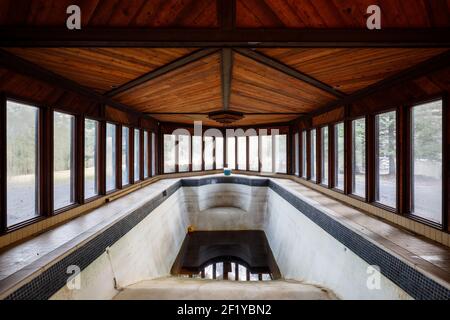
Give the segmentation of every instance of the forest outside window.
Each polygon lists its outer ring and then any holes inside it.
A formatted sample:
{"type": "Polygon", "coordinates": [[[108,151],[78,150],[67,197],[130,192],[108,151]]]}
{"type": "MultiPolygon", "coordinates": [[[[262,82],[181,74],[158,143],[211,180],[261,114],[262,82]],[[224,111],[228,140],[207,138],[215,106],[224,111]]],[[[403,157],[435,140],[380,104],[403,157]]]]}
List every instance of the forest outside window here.
{"type": "Polygon", "coordinates": [[[213,170],[214,162],[214,138],[210,136],[205,136],[204,139],[205,150],[204,155],[205,166],[205,170],[213,170]]]}
{"type": "Polygon", "coordinates": [[[345,158],[344,154],[345,150],[344,129],[344,123],[337,123],[334,128],[335,132],[334,133],[334,142],[335,150],[334,154],[335,158],[335,168],[334,187],[339,190],[344,191],[344,187],[345,165],[345,158]]]}
{"type": "Polygon", "coordinates": [[[143,169],[144,179],[147,179],[149,176],[149,146],[148,131],[144,131],[143,134],[143,167],[144,165],[143,169]]]}
{"type": "Polygon", "coordinates": [[[87,119],[85,120],[84,141],[84,198],[88,199],[98,195],[98,131],[99,125],[98,121],[87,119]]]}
{"type": "Polygon", "coordinates": [[[299,168],[300,164],[299,155],[299,134],[297,131],[294,136],[294,150],[295,154],[294,159],[294,170],[295,168],[294,174],[297,176],[299,176],[299,168]]]}
{"type": "Polygon", "coordinates": [[[222,137],[215,137],[215,153],[216,169],[223,169],[224,165],[224,142],[224,138],[222,137]]]}
{"type": "Polygon", "coordinates": [[[191,137],[190,135],[182,134],[184,135],[179,135],[175,136],[178,140],[178,146],[179,147],[174,150],[178,151],[178,155],[175,155],[176,159],[178,159],[178,166],[179,172],[188,172],[189,170],[190,158],[190,150],[191,142],[190,144],[191,137]]]}
{"type": "Polygon", "coordinates": [[[228,137],[227,140],[227,164],[229,169],[235,169],[236,167],[236,147],[235,142],[236,144],[236,138],[234,137],[228,137]]]}
{"type": "Polygon", "coordinates": [[[116,125],[107,123],[106,128],[106,192],[111,191],[116,189],[116,143],[117,139],[116,134],[116,125]]]}
{"type": "Polygon", "coordinates": [[[36,217],[39,215],[38,201],[39,197],[38,165],[39,151],[38,143],[39,117],[39,108],[8,100],[6,110],[6,135],[7,152],[6,156],[7,160],[6,177],[7,188],[6,192],[7,200],[7,226],[9,227],[36,217]]]}
{"type": "Polygon", "coordinates": [[[134,160],[134,182],[136,182],[140,180],[140,130],[135,128],[134,133],[134,160]]]}
{"type": "Polygon", "coordinates": [[[316,154],[316,139],[316,129],[312,129],[314,130],[311,130],[310,152],[310,176],[310,180],[315,182],[317,181],[316,168],[317,159],[316,154]]]}
{"type": "Polygon", "coordinates": [[[321,183],[325,185],[328,185],[329,180],[328,176],[329,154],[328,155],[329,148],[328,127],[324,127],[322,128],[321,129],[321,183]]]}
{"type": "Polygon", "coordinates": [[[237,157],[238,161],[238,169],[241,170],[247,170],[247,154],[246,156],[247,150],[247,137],[245,136],[241,137],[237,137],[238,149],[238,153],[237,157]]]}
{"type": "Polygon", "coordinates": [[[130,129],[127,127],[122,127],[122,154],[121,158],[122,164],[122,186],[127,186],[130,182],[129,171],[130,173],[130,147],[129,149],[130,141],[130,129]]]}
{"type": "Polygon", "coordinates": [[[164,134],[164,138],[163,153],[164,159],[164,173],[173,173],[176,171],[175,162],[176,162],[175,157],[175,143],[176,139],[175,135],[164,134]]]}
{"type": "Polygon", "coordinates": [[[307,177],[307,136],[307,132],[306,131],[302,131],[302,147],[301,152],[302,162],[301,168],[302,174],[302,178],[306,179],[307,177]]]}
{"type": "Polygon", "coordinates": [[[252,171],[259,171],[259,158],[258,143],[259,139],[257,135],[255,135],[249,137],[249,170],[252,171]]]}
{"type": "Polygon", "coordinates": [[[273,137],[275,146],[273,152],[274,152],[275,166],[275,172],[278,173],[287,173],[287,135],[274,135],[273,137]]]}
{"type": "Polygon", "coordinates": [[[193,152],[192,159],[192,170],[195,171],[201,171],[202,169],[202,162],[203,158],[202,149],[202,137],[200,136],[194,136],[196,135],[192,136],[192,154],[193,152]]]}
{"type": "Polygon", "coordinates": [[[364,198],[366,197],[366,130],[365,117],[360,119],[354,120],[352,122],[352,194],[364,198]]]}

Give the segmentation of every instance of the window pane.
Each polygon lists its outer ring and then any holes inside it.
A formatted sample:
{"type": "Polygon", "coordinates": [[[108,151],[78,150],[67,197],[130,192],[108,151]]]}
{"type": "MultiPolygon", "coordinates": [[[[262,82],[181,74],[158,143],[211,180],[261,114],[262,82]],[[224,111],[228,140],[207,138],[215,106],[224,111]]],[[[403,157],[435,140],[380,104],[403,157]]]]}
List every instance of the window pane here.
{"type": "Polygon", "coordinates": [[[75,198],[74,185],[75,180],[74,159],[74,139],[75,117],[71,115],[55,112],[54,117],[54,174],[53,178],[54,188],[54,209],[56,210],[67,206],[73,203],[75,198]]]}
{"type": "Polygon", "coordinates": [[[202,170],[202,161],[203,157],[202,152],[202,137],[200,136],[193,136],[192,139],[192,153],[193,151],[192,170],[194,171],[198,171],[202,170]]]}
{"type": "Polygon", "coordinates": [[[286,162],[287,156],[286,157],[287,136],[285,135],[276,135],[274,136],[275,146],[275,169],[277,173],[287,173],[287,166],[286,162]]]}
{"type": "Polygon", "coordinates": [[[93,120],[85,119],[85,125],[84,166],[84,196],[86,200],[94,196],[98,195],[98,163],[97,159],[98,155],[98,122],[93,120]]]}
{"type": "Polygon", "coordinates": [[[328,157],[328,152],[329,148],[328,141],[328,127],[323,127],[321,130],[321,154],[322,152],[321,159],[321,170],[322,184],[327,185],[328,185],[328,162],[329,164],[328,157]]]}
{"type": "Polygon", "coordinates": [[[149,151],[148,144],[149,146],[148,136],[148,132],[146,131],[144,131],[143,136],[144,141],[142,142],[144,143],[143,148],[144,156],[143,154],[144,159],[143,163],[144,167],[144,178],[148,178],[149,176],[149,169],[148,171],[149,165],[149,151]]]}
{"type": "Polygon", "coordinates": [[[169,135],[165,134],[164,137],[164,173],[171,173],[175,172],[175,140],[176,140],[174,135],[169,135]]]}
{"type": "Polygon", "coordinates": [[[155,150],[156,144],[156,137],[155,133],[152,132],[151,137],[152,137],[151,146],[151,164],[152,168],[151,175],[154,176],[156,175],[156,148],[155,150]]]}
{"type": "Polygon", "coordinates": [[[344,154],[344,123],[340,123],[335,126],[335,188],[342,190],[344,190],[344,173],[345,169],[344,154]]]}
{"type": "Polygon", "coordinates": [[[294,145],[295,159],[294,157],[295,165],[295,175],[298,176],[299,176],[299,167],[300,165],[299,160],[300,162],[299,155],[299,133],[296,133],[294,137],[294,145]]]}
{"type": "Polygon", "coordinates": [[[223,165],[224,156],[223,152],[224,146],[224,141],[223,137],[216,137],[215,139],[216,157],[216,169],[223,169],[224,163],[223,165]]]}
{"type": "Polygon", "coordinates": [[[237,138],[238,146],[238,169],[241,170],[247,170],[247,162],[246,153],[247,145],[246,147],[247,141],[247,137],[243,136],[245,137],[239,137],[237,138]]]}
{"type": "Polygon", "coordinates": [[[352,121],[352,185],[352,193],[357,196],[364,197],[366,196],[366,171],[365,136],[365,119],[360,119],[352,121]]]}
{"type": "Polygon", "coordinates": [[[106,186],[106,190],[109,191],[116,189],[116,125],[108,123],[106,129],[106,186]]]}
{"type": "Polygon", "coordinates": [[[228,137],[227,140],[227,160],[228,168],[230,169],[234,169],[236,168],[235,151],[236,146],[235,145],[235,137],[228,137]]]}
{"type": "Polygon", "coordinates": [[[39,112],[38,108],[10,101],[7,101],[6,119],[7,161],[7,227],[11,226],[38,216],[38,128],[38,116],[39,112]]]}
{"type": "Polygon", "coordinates": [[[190,155],[190,138],[192,138],[188,135],[179,135],[178,138],[178,152],[179,172],[185,172],[189,171],[190,155]]]}
{"type": "Polygon", "coordinates": [[[315,129],[311,131],[311,140],[310,155],[310,159],[311,165],[310,163],[311,179],[312,181],[316,181],[316,158],[316,129],[315,129]]]}
{"type": "Polygon", "coordinates": [[[412,140],[412,212],[413,214],[440,224],[442,224],[442,162],[443,140],[443,110],[442,101],[436,101],[431,103],[415,106],[412,110],[411,124],[412,140]]]}
{"type": "Polygon", "coordinates": [[[271,172],[273,171],[272,162],[272,135],[262,135],[260,136],[261,142],[261,155],[260,153],[261,159],[261,171],[264,172],[271,172]]]}
{"type": "Polygon", "coordinates": [[[134,182],[139,181],[140,179],[140,130],[136,129],[134,131],[134,182]]]}
{"type": "Polygon", "coordinates": [[[250,167],[249,170],[254,171],[259,171],[259,163],[258,144],[258,136],[250,136],[249,139],[249,163],[250,167]]]}
{"type": "Polygon", "coordinates": [[[205,135],[204,139],[205,145],[205,170],[212,170],[213,168],[214,160],[213,156],[214,146],[214,141],[213,137],[208,136],[207,138],[205,135]]]}
{"type": "Polygon", "coordinates": [[[375,116],[375,126],[376,130],[375,139],[375,177],[376,181],[375,196],[376,201],[394,208],[396,207],[397,186],[396,171],[397,164],[396,163],[396,112],[390,112],[375,116]]]}
{"type": "Polygon", "coordinates": [[[129,153],[129,128],[127,127],[122,127],[122,185],[124,186],[129,184],[130,183],[129,176],[129,168],[130,164],[129,153]]]}
{"type": "Polygon", "coordinates": [[[306,153],[307,147],[307,133],[308,132],[304,131],[302,133],[302,151],[301,149],[302,157],[302,177],[306,179],[307,177],[307,151],[306,153]]]}

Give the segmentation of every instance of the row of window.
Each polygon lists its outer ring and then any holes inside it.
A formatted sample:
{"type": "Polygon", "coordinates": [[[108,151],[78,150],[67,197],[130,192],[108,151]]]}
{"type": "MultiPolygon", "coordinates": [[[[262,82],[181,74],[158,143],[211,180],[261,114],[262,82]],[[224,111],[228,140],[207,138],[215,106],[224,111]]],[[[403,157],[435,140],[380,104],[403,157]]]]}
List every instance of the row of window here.
{"type": "MultiPolygon", "coordinates": [[[[11,227],[40,215],[39,196],[40,189],[39,184],[40,177],[39,164],[40,160],[41,136],[39,125],[40,108],[8,100],[6,109],[7,183],[6,193],[7,227],[11,227]]],[[[76,203],[75,179],[76,151],[76,123],[74,115],[53,111],[53,210],[57,211],[76,203]]],[[[99,159],[100,145],[100,122],[92,119],[84,119],[84,199],[89,199],[99,195],[99,183],[100,163],[99,159]]],[[[141,130],[122,126],[122,152],[121,156],[122,170],[122,186],[131,184],[129,172],[134,172],[134,182],[140,180],[141,148],[141,130]],[[130,167],[130,130],[134,130],[133,140],[134,144],[134,156],[133,171],[130,167]]],[[[107,192],[117,189],[117,135],[120,127],[111,123],[106,123],[105,179],[107,192]]],[[[142,131],[143,155],[143,179],[147,178],[155,173],[155,153],[149,154],[150,138],[152,150],[155,150],[155,134],[147,131],[142,131]]]]}
{"type": "MultiPolygon", "coordinates": [[[[346,177],[345,170],[346,141],[347,135],[344,123],[338,123],[334,125],[300,132],[295,135],[295,174],[311,181],[325,185],[367,200],[367,188],[369,183],[374,185],[374,202],[397,210],[398,188],[397,160],[399,156],[397,118],[396,110],[375,115],[374,124],[374,151],[373,155],[374,165],[374,181],[368,181],[368,154],[367,123],[367,118],[361,118],[352,120],[349,126],[351,141],[349,148],[351,179],[349,190],[345,190],[346,177]],[[330,163],[330,148],[332,146],[334,163],[330,163]],[[334,130],[333,141],[329,139],[329,130],[334,130]],[[316,152],[320,150],[321,158],[317,159],[316,152]],[[320,182],[317,167],[320,162],[320,182]],[[329,182],[329,172],[335,173],[329,182]],[[329,166],[334,166],[333,170],[329,170],[329,166]],[[319,135],[321,141],[316,141],[319,135]],[[316,148],[319,143],[320,149],[316,148]]],[[[409,109],[410,127],[406,129],[410,137],[409,153],[407,158],[410,164],[410,197],[409,212],[413,215],[441,225],[443,221],[443,119],[443,104],[441,100],[413,106],[409,109]]]]}
{"type": "Polygon", "coordinates": [[[164,173],[184,172],[195,171],[221,169],[225,166],[232,169],[267,172],[287,173],[287,135],[270,135],[231,137],[226,137],[226,145],[224,149],[225,138],[221,137],[204,136],[202,141],[202,136],[164,134],[164,173]]]}

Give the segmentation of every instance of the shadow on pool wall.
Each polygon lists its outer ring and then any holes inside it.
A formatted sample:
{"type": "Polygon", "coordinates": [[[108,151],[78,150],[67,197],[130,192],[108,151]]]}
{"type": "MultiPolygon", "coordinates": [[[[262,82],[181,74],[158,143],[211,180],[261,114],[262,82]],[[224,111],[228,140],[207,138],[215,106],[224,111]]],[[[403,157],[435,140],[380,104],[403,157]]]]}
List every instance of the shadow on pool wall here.
{"type": "MultiPolygon", "coordinates": [[[[52,299],[112,299],[127,287],[148,280],[169,277],[172,266],[180,250],[189,226],[193,226],[198,231],[241,230],[260,230],[264,231],[283,279],[292,280],[326,289],[332,292],[340,299],[411,299],[408,294],[380,273],[380,289],[370,289],[367,284],[369,277],[369,264],[347,248],[303,214],[268,186],[258,186],[230,183],[219,183],[181,187],[156,208],[142,221],[81,272],[81,290],[70,290],[65,286],[54,295],[52,299]]],[[[276,300],[279,296],[268,297],[276,300]]],[[[285,294],[282,298],[291,298],[285,294]]],[[[235,299],[236,295],[229,296],[235,299]]]]}

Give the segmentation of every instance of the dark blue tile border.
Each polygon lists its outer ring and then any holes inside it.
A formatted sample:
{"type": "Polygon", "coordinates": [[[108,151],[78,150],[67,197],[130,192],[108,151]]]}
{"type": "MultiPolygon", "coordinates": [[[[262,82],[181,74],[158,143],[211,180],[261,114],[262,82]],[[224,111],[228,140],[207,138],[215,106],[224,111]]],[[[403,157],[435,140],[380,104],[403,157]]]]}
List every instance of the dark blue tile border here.
{"type": "Polygon", "coordinates": [[[125,217],[61,260],[9,295],[6,299],[10,300],[25,299],[48,299],[66,284],[67,276],[66,271],[68,266],[77,265],[83,270],[104,252],[106,248],[112,245],[146,217],[157,207],[181,187],[194,187],[212,184],[230,183],[261,187],[268,187],[288,202],[325,231],[369,264],[379,266],[381,273],[401,288],[415,299],[450,300],[450,290],[424,275],[407,264],[340,223],[318,209],[312,206],[269,179],[255,179],[231,176],[233,177],[213,177],[194,179],[182,179],[125,217]]]}

